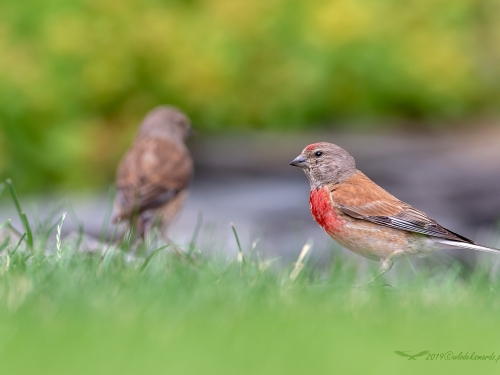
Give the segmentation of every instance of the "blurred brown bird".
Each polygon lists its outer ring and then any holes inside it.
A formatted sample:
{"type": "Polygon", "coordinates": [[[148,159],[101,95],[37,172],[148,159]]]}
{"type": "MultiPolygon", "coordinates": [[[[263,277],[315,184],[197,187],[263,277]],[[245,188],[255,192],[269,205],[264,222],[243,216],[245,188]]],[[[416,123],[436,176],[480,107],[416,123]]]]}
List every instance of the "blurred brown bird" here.
{"type": "Polygon", "coordinates": [[[165,106],[159,106],[149,112],[141,124],[133,144],[123,158],[117,170],[115,206],[117,213],[113,220],[114,224],[127,220],[131,228],[135,228],[138,236],[142,239],[157,222],[162,236],[168,243],[167,230],[182,206],[187,194],[188,185],[193,172],[193,162],[188,149],[183,141],[193,133],[188,117],[175,107],[165,106]]]}
{"type": "Polygon", "coordinates": [[[389,270],[393,265],[393,261],[410,255],[425,256],[436,250],[448,247],[462,248],[498,254],[500,250],[479,245],[469,239],[443,227],[423,212],[398,199],[376,184],[356,168],[354,158],[340,147],[330,143],[322,142],[308,145],[298,157],[289,164],[303,169],[310,183],[310,210],[315,220],[336,242],[357,254],[367,258],[380,261],[381,265],[377,277],[389,270]]]}

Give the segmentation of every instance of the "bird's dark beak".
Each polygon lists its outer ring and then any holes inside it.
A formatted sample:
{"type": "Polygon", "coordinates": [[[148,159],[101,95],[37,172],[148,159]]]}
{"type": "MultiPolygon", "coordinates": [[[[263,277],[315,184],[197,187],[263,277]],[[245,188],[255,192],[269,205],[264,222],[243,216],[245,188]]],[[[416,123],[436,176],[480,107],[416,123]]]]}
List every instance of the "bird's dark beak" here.
{"type": "Polygon", "coordinates": [[[196,132],[191,128],[189,128],[187,134],[187,136],[188,138],[196,135],[196,132]]]}
{"type": "Polygon", "coordinates": [[[288,164],[294,166],[304,169],[305,169],[309,167],[305,157],[301,155],[300,155],[297,157],[288,164]]]}

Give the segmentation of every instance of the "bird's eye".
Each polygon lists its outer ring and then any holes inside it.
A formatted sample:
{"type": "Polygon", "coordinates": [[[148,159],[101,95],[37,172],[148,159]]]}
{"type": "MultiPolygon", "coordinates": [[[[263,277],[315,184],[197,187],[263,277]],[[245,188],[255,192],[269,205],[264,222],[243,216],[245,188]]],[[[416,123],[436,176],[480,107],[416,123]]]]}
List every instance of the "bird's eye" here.
{"type": "Polygon", "coordinates": [[[323,153],[320,151],[316,151],[315,154],[317,157],[321,156],[323,153]]]}

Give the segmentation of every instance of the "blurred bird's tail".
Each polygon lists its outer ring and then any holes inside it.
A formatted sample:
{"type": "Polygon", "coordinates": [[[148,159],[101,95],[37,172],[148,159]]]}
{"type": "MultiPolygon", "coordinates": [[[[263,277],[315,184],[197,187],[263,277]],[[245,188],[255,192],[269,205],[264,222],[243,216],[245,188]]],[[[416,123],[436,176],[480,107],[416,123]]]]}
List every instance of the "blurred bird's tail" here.
{"type": "Polygon", "coordinates": [[[451,246],[453,247],[457,247],[471,249],[477,251],[492,253],[499,255],[500,255],[500,249],[497,249],[469,243],[450,240],[440,239],[436,239],[436,241],[442,244],[451,246]]]}

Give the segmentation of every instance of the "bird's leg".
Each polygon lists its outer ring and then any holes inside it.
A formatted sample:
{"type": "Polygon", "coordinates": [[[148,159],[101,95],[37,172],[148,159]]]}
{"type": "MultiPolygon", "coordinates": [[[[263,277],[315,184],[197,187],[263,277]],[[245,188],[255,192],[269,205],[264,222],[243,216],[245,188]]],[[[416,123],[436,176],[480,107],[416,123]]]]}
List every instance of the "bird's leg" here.
{"type": "Polygon", "coordinates": [[[149,218],[144,213],[131,216],[129,220],[129,228],[124,234],[121,240],[121,248],[127,251],[131,250],[137,253],[143,251],[146,243],[145,240],[147,232],[147,226],[149,222],[149,218]]]}
{"type": "Polygon", "coordinates": [[[378,278],[384,274],[391,269],[393,265],[393,261],[388,257],[386,258],[381,259],[381,265],[375,277],[368,282],[361,285],[358,287],[363,287],[368,285],[372,283],[378,278]]]}
{"type": "Polygon", "coordinates": [[[143,215],[139,215],[136,222],[136,234],[140,241],[144,241],[145,237],[146,230],[146,226],[148,222],[148,219],[143,215]]]}
{"type": "Polygon", "coordinates": [[[393,261],[389,257],[381,260],[381,265],[378,271],[376,276],[370,281],[372,282],[376,280],[376,279],[384,274],[391,269],[393,265],[393,261]]]}
{"type": "Polygon", "coordinates": [[[179,248],[167,234],[167,229],[170,223],[169,221],[165,219],[164,215],[160,212],[155,215],[152,227],[156,229],[165,243],[167,248],[172,248],[174,254],[180,257],[184,257],[185,255],[181,248],[179,248]]]}

